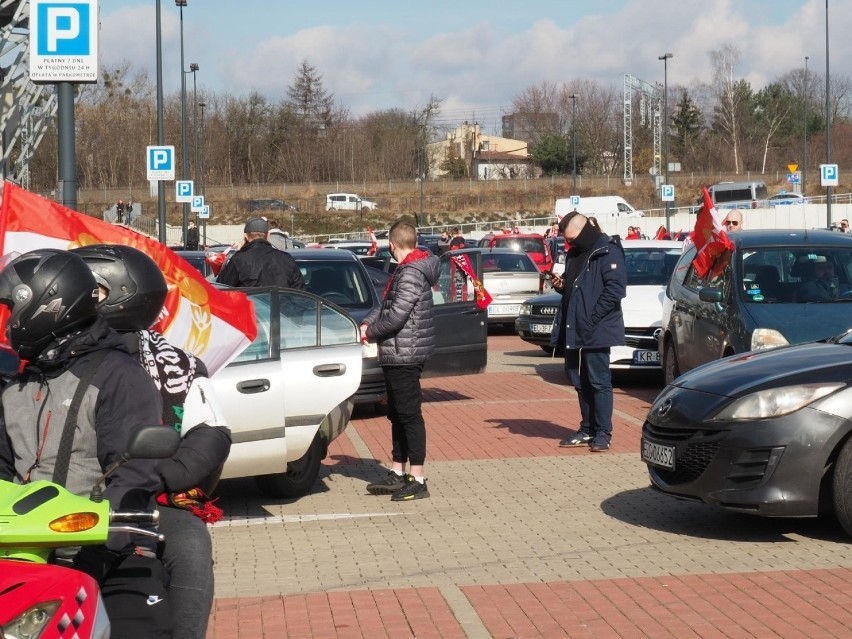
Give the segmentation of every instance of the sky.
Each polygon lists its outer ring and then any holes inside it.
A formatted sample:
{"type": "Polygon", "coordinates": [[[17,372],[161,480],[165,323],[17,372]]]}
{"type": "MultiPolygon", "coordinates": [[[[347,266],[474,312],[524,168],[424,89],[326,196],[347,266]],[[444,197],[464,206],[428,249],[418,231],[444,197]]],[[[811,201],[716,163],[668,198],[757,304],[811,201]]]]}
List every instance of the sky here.
{"type": "MultiPolygon", "coordinates": [[[[807,55],[809,71],[826,72],[826,0],[433,0],[414,2],[399,0],[189,0],[183,11],[185,66],[198,63],[197,88],[243,96],[255,90],[275,101],[283,98],[302,60],[307,60],[321,74],[325,88],[354,116],[395,107],[408,111],[424,106],[432,95],[442,99],[441,118],[496,123],[502,114],[510,113],[512,99],[528,87],[544,81],[558,83],[579,79],[593,80],[622,89],[624,73],[652,83],[663,83],[663,53],[673,54],[666,64],[669,87],[711,81],[710,51],[732,44],[742,52],[735,73],[759,88],[788,71],[804,67],[807,55]]],[[[101,63],[109,68],[126,61],[156,77],[155,2],[151,0],[101,0],[101,63]]],[[[852,15],[852,0],[828,1],[830,72],[852,76],[852,15]]],[[[180,12],[171,0],[161,1],[164,89],[167,94],[180,89],[180,12]]]]}

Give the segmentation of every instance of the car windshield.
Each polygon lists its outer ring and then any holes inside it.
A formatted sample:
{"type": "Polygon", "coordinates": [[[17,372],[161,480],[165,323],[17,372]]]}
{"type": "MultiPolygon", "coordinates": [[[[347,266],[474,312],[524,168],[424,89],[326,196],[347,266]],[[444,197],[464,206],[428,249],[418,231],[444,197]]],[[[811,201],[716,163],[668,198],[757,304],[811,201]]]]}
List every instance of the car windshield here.
{"type": "Polygon", "coordinates": [[[852,301],[852,247],[833,246],[827,247],[809,246],[805,247],[769,247],[744,250],[741,256],[742,283],[740,290],[747,303],[839,303],[852,301]]]}
{"type": "Polygon", "coordinates": [[[373,297],[370,292],[373,286],[364,273],[360,264],[346,260],[330,260],[326,261],[316,260],[297,260],[305,281],[306,289],[346,309],[360,309],[371,308],[373,297]]]}
{"type": "Polygon", "coordinates": [[[528,253],[544,253],[544,244],[542,239],[536,238],[518,238],[509,236],[507,237],[501,237],[496,239],[494,245],[496,247],[518,250],[528,253]]]}
{"type": "Polygon", "coordinates": [[[523,253],[487,253],[483,255],[483,272],[528,273],[538,274],[539,270],[528,256],[523,253]]]}
{"type": "Polygon", "coordinates": [[[625,262],[627,270],[627,285],[650,285],[665,286],[669,280],[676,264],[681,255],[681,249],[675,247],[669,248],[661,248],[643,247],[631,248],[625,247],[625,262]]]}

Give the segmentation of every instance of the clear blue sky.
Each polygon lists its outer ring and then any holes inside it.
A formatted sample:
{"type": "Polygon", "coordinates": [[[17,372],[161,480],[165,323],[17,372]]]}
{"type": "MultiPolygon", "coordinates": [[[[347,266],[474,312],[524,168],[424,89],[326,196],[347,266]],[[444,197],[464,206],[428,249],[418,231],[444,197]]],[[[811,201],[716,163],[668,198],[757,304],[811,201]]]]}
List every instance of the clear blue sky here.
{"type": "MultiPolygon", "coordinates": [[[[444,117],[495,121],[511,106],[511,98],[533,83],[591,79],[621,88],[625,72],[650,82],[662,82],[663,68],[657,56],[672,51],[668,66],[669,86],[710,82],[709,51],[731,43],[743,54],[736,73],[759,86],[792,69],[802,67],[807,54],[811,71],[825,72],[825,0],[435,0],[423,2],[371,0],[189,0],[184,12],[185,63],[199,63],[198,88],[241,95],[256,90],[275,100],[283,96],[301,60],[306,58],[322,75],[326,88],[355,115],[395,106],[407,110],[425,104],[431,94],[443,99],[444,117]]],[[[153,0],[101,0],[101,60],[108,67],[125,60],[155,76],[153,0]]],[[[830,0],[831,73],[852,74],[852,0],[830,0]]],[[[162,0],[165,91],[175,91],[180,87],[179,12],[172,0],[162,0]]]]}

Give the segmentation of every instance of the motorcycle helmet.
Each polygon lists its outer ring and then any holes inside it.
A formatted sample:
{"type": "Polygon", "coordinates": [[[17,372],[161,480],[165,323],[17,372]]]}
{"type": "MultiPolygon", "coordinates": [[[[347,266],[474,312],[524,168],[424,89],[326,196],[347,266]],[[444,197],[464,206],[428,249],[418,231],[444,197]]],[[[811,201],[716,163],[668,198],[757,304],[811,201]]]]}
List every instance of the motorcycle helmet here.
{"type": "Polygon", "coordinates": [[[80,257],[91,270],[98,285],[109,291],[99,310],[112,328],[118,331],[135,331],[149,329],[157,319],[164,304],[167,293],[167,284],[164,276],[155,262],[142,251],[125,245],[96,244],[75,249],[71,252],[80,257]]]}
{"type": "Polygon", "coordinates": [[[38,357],[47,345],[56,338],[64,336],[89,324],[95,319],[98,307],[98,290],[93,274],[81,258],[68,251],[56,249],[39,249],[22,254],[9,261],[0,272],[0,302],[11,311],[6,330],[10,344],[22,359],[31,361],[38,357]]]}

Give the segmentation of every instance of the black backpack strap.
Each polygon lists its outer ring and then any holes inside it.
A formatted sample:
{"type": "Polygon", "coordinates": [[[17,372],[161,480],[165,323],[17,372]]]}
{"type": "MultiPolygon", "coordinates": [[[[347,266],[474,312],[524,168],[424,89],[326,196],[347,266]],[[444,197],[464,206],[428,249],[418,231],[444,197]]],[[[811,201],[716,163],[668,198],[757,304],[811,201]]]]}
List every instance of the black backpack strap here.
{"type": "Polygon", "coordinates": [[[70,463],[70,458],[77,426],[79,409],[86,391],[90,387],[96,372],[107,353],[108,348],[94,352],[78,384],[67,414],[61,437],[52,479],[54,483],[64,486],[66,482],[70,463]]]}

